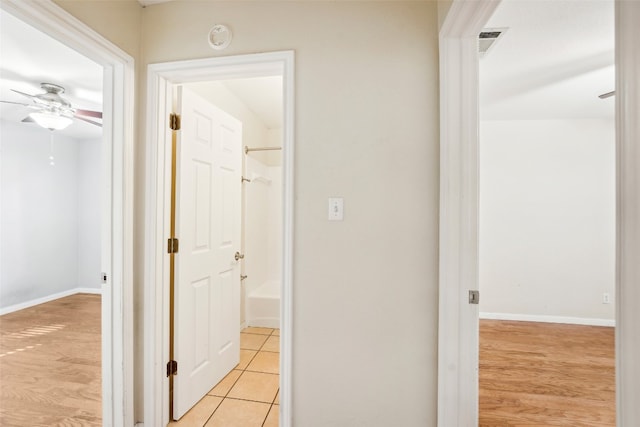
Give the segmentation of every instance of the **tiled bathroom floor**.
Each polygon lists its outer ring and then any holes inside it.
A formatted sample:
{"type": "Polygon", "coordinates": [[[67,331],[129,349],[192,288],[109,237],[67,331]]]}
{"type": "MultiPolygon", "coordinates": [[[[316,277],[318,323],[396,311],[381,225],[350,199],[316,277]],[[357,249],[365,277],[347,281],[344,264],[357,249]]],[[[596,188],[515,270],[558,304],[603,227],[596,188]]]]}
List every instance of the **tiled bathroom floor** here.
{"type": "Polygon", "coordinates": [[[177,422],[171,422],[170,427],[278,427],[279,423],[279,329],[248,327],[241,332],[240,355],[240,363],[185,415],[177,422]]]}

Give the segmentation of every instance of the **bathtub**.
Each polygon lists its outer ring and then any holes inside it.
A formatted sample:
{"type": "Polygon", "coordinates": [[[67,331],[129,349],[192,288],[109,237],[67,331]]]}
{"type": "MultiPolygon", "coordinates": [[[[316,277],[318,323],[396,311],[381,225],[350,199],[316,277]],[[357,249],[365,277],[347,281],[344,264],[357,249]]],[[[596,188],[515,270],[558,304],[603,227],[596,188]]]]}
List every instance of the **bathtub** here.
{"type": "Polygon", "coordinates": [[[246,318],[247,326],[251,326],[273,328],[280,328],[280,299],[281,283],[277,280],[271,280],[265,282],[249,293],[247,300],[247,309],[246,318]]]}

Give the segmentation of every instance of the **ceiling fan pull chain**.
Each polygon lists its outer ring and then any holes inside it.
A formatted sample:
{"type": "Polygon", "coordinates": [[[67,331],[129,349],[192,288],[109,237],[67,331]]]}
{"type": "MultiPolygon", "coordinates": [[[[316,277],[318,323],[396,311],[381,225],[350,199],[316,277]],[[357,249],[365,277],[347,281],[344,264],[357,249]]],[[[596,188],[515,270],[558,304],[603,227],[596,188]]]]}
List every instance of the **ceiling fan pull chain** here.
{"type": "Polygon", "coordinates": [[[50,148],[49,165],[53,167],[54,165],[55,167],[54,148],[54,132],[52,131],[50,131],[50,148]]]}

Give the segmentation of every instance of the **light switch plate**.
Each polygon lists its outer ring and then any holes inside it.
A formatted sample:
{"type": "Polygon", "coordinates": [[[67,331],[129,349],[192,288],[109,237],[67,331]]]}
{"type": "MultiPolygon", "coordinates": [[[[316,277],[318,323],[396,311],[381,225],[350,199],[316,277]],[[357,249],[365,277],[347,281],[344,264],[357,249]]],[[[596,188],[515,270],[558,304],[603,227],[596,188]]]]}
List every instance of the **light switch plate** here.
{"type": "Polygon", "coordinates": [[[344,217],[344,202],[343,198],[328,198],[328,219],[331,221],[342,221],[344,217]]]}

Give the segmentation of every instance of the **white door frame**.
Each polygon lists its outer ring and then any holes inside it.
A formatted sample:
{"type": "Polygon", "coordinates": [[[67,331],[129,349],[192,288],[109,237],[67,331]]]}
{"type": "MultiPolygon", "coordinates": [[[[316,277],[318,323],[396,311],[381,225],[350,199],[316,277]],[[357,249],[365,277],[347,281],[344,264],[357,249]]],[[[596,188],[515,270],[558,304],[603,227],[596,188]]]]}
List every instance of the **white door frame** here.
{"type": "MultiPolygon", "coordinates": [[[[477,35],[499,4],[499,0],[464,1],[454,0],[440,32],[440,96],[441,102],[440,219],[439,340],[438,385],[438,426],[443,427],[478,425],[478,309],[468,304],[468,289],[478,289],[478,78],[477,35]]],[[[617,426],[628,427],[640,425],[640,405],[636,404],[640,391],[640,370],[637,362],[640,358],[640,320],[640,263],[640,176],[637,172],[640,167],[640,124],[637,119],[640,115],[640,47],[637,43],[637,24],[640,20],[640,2],[616,0],[616,74],[617,194],[616,237],[617,243],[616,306],[616,374],[617,426]]]]}
{"type": "Polygon", "coordinates": [[[101,65],[104,70],[103,97],[103,165],[108,163],[106,193],[103,197],[103,249],[107,245],[111,249],[102,254],[102,266],[109,277],[102,288],[102,423],[106,426],[114,425],[133,426],[133,294],[132,290],[133,242],[132,232],[133,216],[133,145],[134,127],[133,123],[134,61],[131,57],[96,32],[49,0],[30,1],[20,0],[2,0],[0,8],[101,65]]]}
{"type": "Polygon", "coordinates": [[[280,397],[280,426],[291,427],[292,294],[293,260],[293,222],[294,114],[294,51],[285,51],[153,64],[148,67],[146,132],[147,154],[146,198],[145,277],[144,349],[145,359],[144,384],[144,425],[149,426],[166,426],[168,422],[169,397],[166,373],[169,345],[169,259],[166,253],[166,240],[169,236],[171,136],[167,119],[172,111],[172,89],[177,84],[218,80],[283,75],[283,145],[282,149],[283,171],[283,254],[281,308],[280,397]]]}

